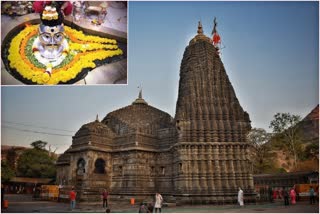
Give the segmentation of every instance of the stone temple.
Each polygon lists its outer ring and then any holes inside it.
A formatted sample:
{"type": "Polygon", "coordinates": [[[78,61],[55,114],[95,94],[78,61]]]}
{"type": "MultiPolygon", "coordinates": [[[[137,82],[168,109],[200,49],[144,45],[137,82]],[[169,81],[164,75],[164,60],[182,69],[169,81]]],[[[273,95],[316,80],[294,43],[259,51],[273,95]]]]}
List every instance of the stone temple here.
{"type": "Polygon", "coordinates": [[[106,115],[102,121],[96,120],[82,126],[74,136],[71,147],[60,156],[57,162],[57,183],[66,186],[75,186],[79,199],[85,201],[96,200],[103,188],[109,189],[112,198],[121,198],[125,199],[133,197],[142,200],[150,199],[156,192],[160,192],[166,202],[174,202],[178,204],[190,203],[236,203],[238,188],[241,187],[244,191],[246,201],[254,200],[253,182],[249,152],[250,147],[246,140],[246,136],[251,128],[249,116],[241,107],[230,82],[216,47],[212,45],[211,39],[204,35],[201,24],[199,23],[197,34],[190,42],[186,49],[181,63],[178,100],[176,106],[176,114],[174,119],[169,114],[149,105],[143,98],[141,90],[137,99],[130,105],[114,111],[106,115]]]}

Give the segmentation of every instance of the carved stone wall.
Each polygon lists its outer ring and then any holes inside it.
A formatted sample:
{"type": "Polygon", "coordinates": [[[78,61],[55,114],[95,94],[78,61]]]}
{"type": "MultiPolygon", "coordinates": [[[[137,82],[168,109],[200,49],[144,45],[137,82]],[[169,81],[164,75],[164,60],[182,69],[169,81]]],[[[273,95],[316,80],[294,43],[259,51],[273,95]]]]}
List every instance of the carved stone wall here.
{"type": "Polygon", "coordinates": [[[161,191],[163,193],[172,193],[173,184],[171,180],[172,176],[172,159],[170,153],[159,153],[136,150],[137,151],[118,152],[113,154],[113,174],[112,183],[111,187],[113,194],[118,194],[133,195],[137,194],[146,195],[154,194],[156,190],[157,191],[161,191]]]}
{"type": "Polygon", "coordinates": [[[148,162],[152,162],[152,155],[141,151],[135,150],[137,151],[130,151],[119,153],[113,154],[113,168],[112,191],[115,194],[141,194],[145,193],[149,188],[153,189],[153,185],[150,182],[150,176],[148,172],[148,167],[147,169],[148,162]]]}
{"type": "MultiPolygon", "coordinates": [[[[100,196],[101,191],[105,188],[110,189],[112,176],[112,161],[110,153],[88,150],[80,152],[69,150],[70,157],[70,166],[64,169],[69,169],[68,175],[68,183],[63,185],[75,186],[78,194],[78,198],[82,200],[97,200],[100,196]],[[99,165],[99,161],[105,164],[99,165]]],[[[60,174],[63,170],[58,170],[60,174]]]]}

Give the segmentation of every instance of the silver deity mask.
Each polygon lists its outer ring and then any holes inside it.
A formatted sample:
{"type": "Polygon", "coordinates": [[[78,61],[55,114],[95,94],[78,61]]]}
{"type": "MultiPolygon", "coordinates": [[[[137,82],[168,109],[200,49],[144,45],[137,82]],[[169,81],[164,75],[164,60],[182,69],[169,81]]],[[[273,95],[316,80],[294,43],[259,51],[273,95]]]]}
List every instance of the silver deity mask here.
{"type": "Polygon", "coordinates": [[[39,27],[39,38],[42,45],[47,46],[55,46],[53,45],[59,46],[63,41],[65,36],[64,35],[64,28],[63,24],[55,26],[49,27],[51,26],[46,26],[42,24],[39,27]]]}

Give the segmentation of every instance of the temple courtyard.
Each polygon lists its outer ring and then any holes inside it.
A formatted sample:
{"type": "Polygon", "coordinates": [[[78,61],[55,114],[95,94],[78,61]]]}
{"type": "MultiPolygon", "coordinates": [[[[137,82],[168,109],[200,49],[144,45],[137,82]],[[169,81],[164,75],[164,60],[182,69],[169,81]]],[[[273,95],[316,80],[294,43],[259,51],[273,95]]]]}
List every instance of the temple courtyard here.
{"type": "MultiPolygon", "coordinates": [[[[291,205],[286,207],[283,205],[283,201],[279,200],[272,203],[248,204],[241,208],[237,204],[219,205],[220,206],[212,205],[194,205],[174,206],[170,204],[162,208],[162,213],[319,213],[319,203],[310,206],[309,201],[300,201],[295,205],[291,205]]],[[[43,201],[33,200],[31,195],[15,194],[8,194],[4,198],[9,201],[9,208],[6,210],[2,210],[2,212],[13,213],[30,213],[34,212],[47,213],[64,213],[68,212],[83,213],[93,212],[91,213],[102,213],[106,211],[102,206],[102,202],[90,203],[78,203],[73,211],[70,210],[69,203],[65,202],[43,201]]],[[[111,213],[137,213],[139,209],[138,204],[130,205],[130,203],[110,201],[111,213]]]]}

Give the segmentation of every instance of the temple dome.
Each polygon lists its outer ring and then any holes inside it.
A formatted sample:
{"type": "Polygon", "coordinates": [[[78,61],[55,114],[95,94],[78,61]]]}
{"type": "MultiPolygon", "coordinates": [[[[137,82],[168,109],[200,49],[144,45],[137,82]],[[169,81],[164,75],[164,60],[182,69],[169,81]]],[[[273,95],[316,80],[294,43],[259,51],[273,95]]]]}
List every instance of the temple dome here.
{"type": "Polygon", "coordinates": [[[99,135],[104,135],[113,136],[114,134],[109,127],[104,124],[105,123],[99,122],[98,117],[95,121],[88,123],[82,126],[76,133],[74,137],[75,138],[90,135],[94,134],[99,135]]]}
{"type": "Polygon", "coordinates": [[[142,97],[142,93],[140,90],[139,96],[131,105],[124,107],[109,113],[102,121],[102,123],[106,124],[112,131],[120,135],[124,135],[129,133],[136,132],[151,134],[156,134],[157,130],[172,127],[173,118],[167,113],[149,105],[147,103],[142,97]]]}

